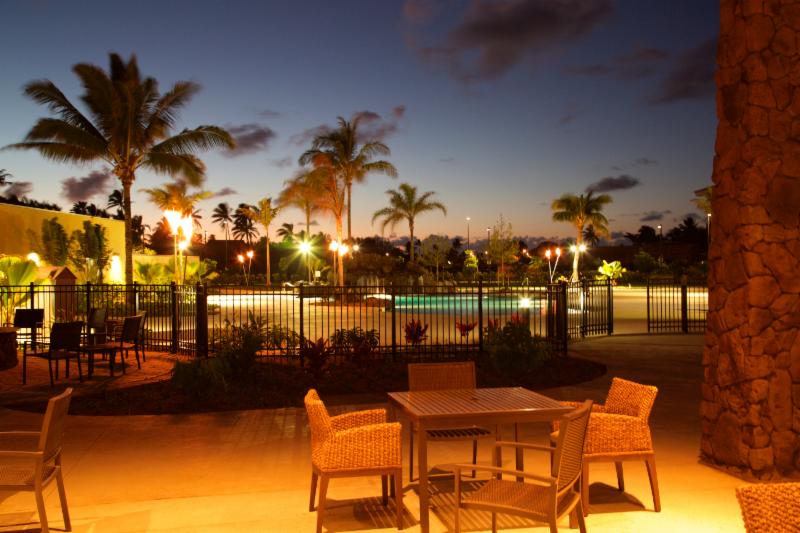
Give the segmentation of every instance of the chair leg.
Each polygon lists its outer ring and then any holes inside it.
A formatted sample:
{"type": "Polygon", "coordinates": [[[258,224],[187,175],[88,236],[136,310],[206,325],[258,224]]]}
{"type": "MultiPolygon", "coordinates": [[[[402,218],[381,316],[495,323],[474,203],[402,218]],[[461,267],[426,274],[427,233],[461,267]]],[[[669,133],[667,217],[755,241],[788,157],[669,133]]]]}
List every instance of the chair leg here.
{"type": "Polygon", "coordinates": [[[623,466],[622,462],[618,461],[615,464],[619,490],[624,492],[625,488],[624,485],[623,466]]]}
{"type": "Polygon", "coordinates": [[[138,345],[134,348],[136,360],[138,369],[141,369],[141,365],[139,355],[138,345]]]}
{"type": "Polygon", "coordinates": [[[412,427],[410,428],[409,451],[409,483],[414,481],[413,471],[414,465],[414,428],[412,427]]]}
{"type": "Polygon", "coordinates": [[[455,501],[454,524],[454,533],[460,533],[460,519],[461,497],[461,478],[460,471],[456,469],[455,485],[454,489],[455,493],[455,501]]]}
{"type": "MultiPolygon", "coordinates": [[[[477,453],[478,443],[477,439],[473,439],[472,454],[472,464],[475,465],[477,464],[477,453]]],[[[472,478],[476,478],[476,470],[472,469],[472,478]]]]}
{"type": "Polygon", "coordinates": [[[393,481],[394,492],[396,503],[397,526],[398,530],[403,530],[403,504],[402,481],[402,469],[400,468],[392,475],[393,481]]]}
{"type": "Polygon", "coordinates": [[[382,505],[388,505],[388,482],[387,475],[383,474],[385,475],[381,475],[382,500],[382,505]]]}
{"type": "Polygon", "coordinates": [[[27,364],[26,366],[27,354],[23,352],[23,356],[22,369],[23,375],[22,384],[25,385],[26,383],[26,370],[27,364]]]}
{"type": "Polygon", "coordinates": [[[52,366],[52,362],[48,357],[48,365],[49,375],[50,379],[51,387],[54,386],[54,382],[52,366]]]}
{"type": "Polygon", "coordinates": [[[66,531],[71,531],[71,523],[69,515],[65,489],[63,479],[62,471],[60,465],[60,459],[59,462],[59,467],[56,478],[59,497],[61,505],[62,513],[66,531]]]}
{"type": "Polygon", "coordinates": [[[589,500],[589,469],[588,464],[585,460],[582,466],[581,483],[581,496],[583,512],[583,517],[588,516],[589,500]]]}
{"type": "Polygon", "coordinates": [[[65,365],[65,377],[67,380],[70,376],[69,369],[69,356],[67,355],[68,356],[64,359],[65,365]]]}
{"type": "Polygon", "coordinates": [[[82,382],[82,370],[81,365],[80,356],[79,354],[76,358],[78,368],[79,376],[79,382],[82,382]]]}
{"type": "Polygon", "coordinates": [[[497,517],[495,512],[491,512],[491,519],[492,533],[497,533],[497,517]]]}
{"type": "Polygon", "coordinates": [[[576,506],[576,513],[580,533],[586,533],[586,527],[584,515],[583,506],[581,499],[579,499],[576,506]]]}
{"type": "Polygon", "coordinates": [[[320,476],[320,488],[319,499],[317,509],[317,522],[316,533],[322,533],[322,523],[325,509],[326,497],[329,479],[324,474],[320,476]]]}
{"type": "Polygon", "coordinates": [[[654,454],[646,460],[646,464],[649,477],[654,504],[654,508],[656,512],[660,512],[661,508],[660,497],[659,493],[655,459],[654,454]]]}
{"type": "Polygon", "coordinates": [[[549,528],[551,533],[558,533],[558,528],[555,514],[553,514],[554,515],[551,515],[548,524],[549,522],[549,528]]]}
{"type": "Polygon", "coordinates": [[[315,500],[318,476],[315,472],[312,472],[311,482],[310,499],[309,508],[309,512],[313,512],[315,509],[315,500]]]}
{"type": "Polygon", "coordinates": [[[41,525],[41,533],[49,533],[49,529],[44,500],[43,493],[43,487],[40,485],[38,485],[35,490],[35,495],[37,507],[38,512],[41,525]]]}

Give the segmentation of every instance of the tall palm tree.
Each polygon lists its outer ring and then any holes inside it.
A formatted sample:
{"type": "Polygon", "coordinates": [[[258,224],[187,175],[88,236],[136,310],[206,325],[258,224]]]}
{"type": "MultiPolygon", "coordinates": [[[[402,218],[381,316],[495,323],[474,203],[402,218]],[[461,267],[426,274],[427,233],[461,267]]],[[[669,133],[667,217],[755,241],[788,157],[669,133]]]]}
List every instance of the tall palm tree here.
{"type": "Polygon", "coordinates": [[[600,237],[592,224],[588,224],[583,231],[583,237],[585,242],[594,247],[598,245],[600,240],[600,237]]]}
{"type": "Polygon", "coordinates": [[[12,176],[8,171],[7,173],[6,169],[0,169],[0,186],[10,185],[9,177],[10,179],[12,176]]]}
{"type": "Polygon", "coordinates": [[[266,279],[266,285],[270,287],[271,281],[270,242],[269,237],[269,227],[279,212],[279,208],[274,206],[272,198],[267,197],[260,199],[256,206],[248,206],[245,211],[248,217],[253,221],[261,225],[264,229],[265,245],[266,279]]]}
{"type": "Polygon", "coordinates": [[[577,230],[576,248],[573,259],[573,269],[571,281],[576,282],[579,278],[578,271],[580,252],[580,248],[583,243],[583,233],[586,225],[591,224],[598,235],[608,235],[608,219],[601,213],[604,206],[612,202],[611,196],[604,194],[594,196],[592,191],[584,195],[565,194],[553,201],[551,207],[554,212],[552,216],[554,221],[571,223],[577,230]]]}
{"type": "Polygon", "coordinates": [[[312,225],[312,216],[321,210],[318,199],[320,192],[315,186],[314,181],[309,179],[306,173],[301,173],[284,183],[284,188],[279,197],[278,202],[280,206],[291,206],[299,209],[303,212],[305,219],[306,235],[310,235],[310,225],[312,225]]]}
{"type": "Polygon", "coordinates": [[[354,182],[363,182],[369,173],[381,173],[393,178],[398,176],[396,168],[386,160],[373,160],[379,156],[389,156],[391,152],[387,145],[378,141],[369,141],[361,144],[357,132],[359,117],[347,122],[343,117],[337,117],[338,128],[327,134],[316,137],[312,143],[312,148],[301,155],[300,160],[300,165],[306,165],[321,157],[329,159],[327,164],[333,168],[343,182],[346,193],[347,211],[347,229],[348,241],[352,240],[351,214],[352,200],[352,186],[354,182]]]}
{"type": "Polygon", "coordinates": [[[383,218],[381,229],[385,231],[387,225],[393,228],[399,222],[404,220],[408,222],[410,237],[410,261],[414,263],[415,253],[415,245],[414,230],[416,217],[425,212],[435,210],[439,210],[446,215],[447,211],[443,203],[431,199],[436,193],[431,191],[418,195],[416,187],[406,183],[401,183],[397,190],[389,190],[385,192],[389,195],[389,206],[374,212],[372,220],[373,224],[378,218],[383,218]]]}
{"type": "MultiPolygon", "coordinates": [[[[317,191],[316,204],[320,209],[329,213],[335,220],[336,233],[338,242],[343,244],[343,219],[345,208],[346,190],[343,180],[330,164],[330,159],[321,155],[313,161],[314,168],[305,175],[311,189],[317,191]]],[[[340,286],[344,285],[343,255],[337,254],[338,258],[337,275],[337,281],[340,286]]]]}
{"type": "Polygon", "coordinates": [[[294,224],[290,223],[283,223],[276,232],[277,236],[281,237],[285,241],[294,242],[296,235],[294,231],[294,224]]]}
{"type": "Polygon", "coordinates": [[[39,118],[22,143],[10,144],[9,148],[33,150],[54,161],[81,164],[103,161],[110,166],[122,185],[122,200],[125,224],[125,277],[128,284],[133,280],[131,208],[131,189],[139,168],[167,175],[179,175],[193,184],[200,184],[205,176],[205,166],[195,153],[218,147],[232,148],[236,145],[230,134],[220,127],[206,125],[184,130],[171,136],[180,109],[186,106],[200,88],[196,83],[179,81],[163,94],[159,93],[157,81],[151,77],[142,78],[134,54],[126,63],[119,55],[111,53],[108,73],[96,65],[81,63],[72,67],[84,89],[81,99],[90,113],[85,116],[50,80],[39,80],[28,83],[24,88],[24,94],[36,102],[48,107],[58,118],[39,118]]]}
{"type": "Polygon", "coordinates": [[[231,208],[227,202],[221,202],[213,210],[211,219],[213,223],[220,225],[223,231],[225,238],[225,261],[224,268],[227,269],[229,259],[228,246],[228,242],[230,238],[229,232],[230,226],[233,221],[231,208]]]}
{"type": "Polygon", "coordinates": [[[122,191],[118,189],[114,189],[109,195],[107,201],[106,209],[121,209],[123,204],[122,191]]]}
{"type": "Polygon", "coordinates": [[[148,189],[143,189],[140,191],[146,194],[151,202],[162,211],[167,210],[172,210],[180,212],[182,216],[187,217],[194,214],[196,204],[201,201],[212,197],[213,193],[203,190],[189,193],[190,184],[183,180],[176,181],[167,183],[162,186],[148,189]]]}
{"type": "Polygon", "coordinates": [[[252,246],[253,239],[258,236],[258,232],[255,226],[255,223],[252,218],[248,216],[248,210],[253,207],[246,204],[240,203],[233,215],[233,220],[232,233],[233,237],[247,242],[248,246],[252,246]]]}

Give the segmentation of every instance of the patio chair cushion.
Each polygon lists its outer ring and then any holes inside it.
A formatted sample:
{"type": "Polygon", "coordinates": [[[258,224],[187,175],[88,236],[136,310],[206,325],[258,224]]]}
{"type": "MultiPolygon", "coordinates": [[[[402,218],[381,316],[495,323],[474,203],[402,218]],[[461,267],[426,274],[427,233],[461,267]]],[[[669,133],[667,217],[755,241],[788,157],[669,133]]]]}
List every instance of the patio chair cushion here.
{"type": "MultiPolygon", "coordinates": [[[[510,480],[500,480],[492,478],[465,499],[465,503],[476,506],[485,505],[491,507],[509,507],[544,517],[549,515],[549,499],[552,493],[552,489],[547,487],[530,483],[522,483],[510,480]]],[[[569,503],[570,498],[562,497],[559,502],[559,508],[557,514],[562,514],[564,506],[569,503]]]]}

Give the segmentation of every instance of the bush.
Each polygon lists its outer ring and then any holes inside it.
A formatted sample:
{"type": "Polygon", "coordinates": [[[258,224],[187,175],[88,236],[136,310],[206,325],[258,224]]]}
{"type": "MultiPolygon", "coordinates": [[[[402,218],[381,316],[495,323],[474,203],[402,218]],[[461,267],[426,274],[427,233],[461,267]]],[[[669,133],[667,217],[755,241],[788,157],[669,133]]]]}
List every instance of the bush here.
{"type": "Polygon", "coordinates": [[[300,340],[298,333],[287,327],[282,327],[278,325],[274,325],[265,331],[265,347],[268,349],[285,349],[290,350],[298,347],[300,340]]]}
{"type": "Polygon", "coordinates": [[[541,366],[553,357],[552,348],[548,342],[541,337],[532,335],[528,324],[515,316],[501,328],[498,323],[491,320],[489,326],[485,329],[486,353],[490,364],[500,373],[510,378],[523,377],[541,366]]]}

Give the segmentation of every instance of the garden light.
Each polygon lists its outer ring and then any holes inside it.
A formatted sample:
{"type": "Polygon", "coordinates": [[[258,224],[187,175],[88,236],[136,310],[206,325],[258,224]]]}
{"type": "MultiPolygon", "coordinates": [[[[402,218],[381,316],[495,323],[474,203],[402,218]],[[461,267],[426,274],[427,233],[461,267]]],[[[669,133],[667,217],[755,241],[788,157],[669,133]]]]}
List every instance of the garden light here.
{"type": "Polygon", "coordinates": [[[188,248],[189,244],[189,242],[184,240],[185,241],[180,241],[178,245],[178,249],[182,252],[183,252],[188,248]]]}
{"type": "Polygon", "coordinates": [[[119,256],[115,254],[111,258],[109,270],[109,280],[114,283],[124,283],[124,277],[121,262],[119,256]]]}
{"type": "Polygon", "coordinates": [[[252,250],[248,250],[246,253],[247,258],[251,261],[254,255],[254,251],[252,250]]]}
{"type": "Polygon", "coordinates": [[[27,254],[26,259],[29,261],[33,262],[37,267],[41,265],[41,260],[39,255],[35,252],[30,252],[32,253],[27,254]]]}
{"type": "Polygon", "coordinates": [[[580,253],[586,252],[587,248],[588,247],[584,244],[580,244],[582,245],[579,245],[578,250],[580,253]]]}
{"type": "Polygon", "coordinates": [[[335,252],[337,251],[339,247],[339,243],[335,240],[333,240],[329,245],[329,250],[333,252],[335,252]]]}
{"type": "Polygon", "coordinates": [[[306,254],[310,253],[311,249],[311,245],[309,242],[305,241],[300,243],[299,247],[299,251],[304,254],[306,254]]]}
{"type": "Polygon", "coordinates": [[[338,253],[341,257],[345,255],[349,252],[349,247],[345,244],[343,244],[338,247],[338,253]]]}
{"type": "Polygon", "coordinates": [[[191,239],[193,232],[193,218],[189,217],[180,218],[179,227],[185,240],[188,241],[191,239]]]}
{"type": "Polygon", "coordinates": [[[357,244],[354,244],[353,247],[353,252],[358,252],[360,248],[361,247],[357,244]]]}
{"type": "Polygon", "coordinates": [[[238,254],[237,257],[238,261],[243,264],[244,262],[244,256],[242,254],[238,254]]]}
{"type": "Polygon", "coordinates": [[[180,212],[173,210],[165,210],[163,214],[168,223],[170,230],[173,235],[177,236],[179,229],[182,216],[180,212]]]}
{"type": "Polygon", "coordinates": [[[525,309],[529,309],[531,305],[531,301],[530,298],[524,297],[525,298],[521,298],[519,303],[519,307],[525,309]]]}

